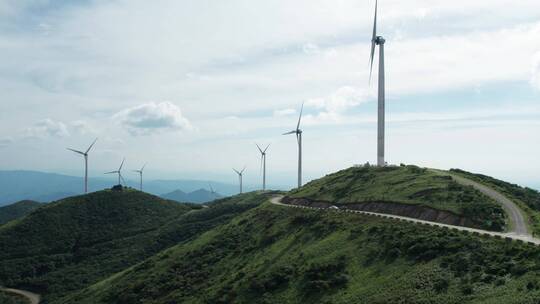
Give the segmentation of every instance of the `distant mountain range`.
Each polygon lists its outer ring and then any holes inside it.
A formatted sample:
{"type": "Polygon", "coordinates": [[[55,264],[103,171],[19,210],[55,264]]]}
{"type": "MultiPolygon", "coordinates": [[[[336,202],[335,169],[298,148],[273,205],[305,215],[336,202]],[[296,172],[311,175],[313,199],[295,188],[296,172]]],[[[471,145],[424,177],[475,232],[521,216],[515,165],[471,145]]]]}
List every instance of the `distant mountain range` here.
{"type": "MultiPolygon", "coordinates": [[[[79,177],[50,173],[31,171],[0,171],[0,206],[2,206],[23,200],[31,200],[41,202],[48,202],[57,200],[74,195],[82,194],[83,178],[79,177]]],[[[202,189],[210,187],[208,181],[194,180],[149,180],[144,183],[144,191],[156,195],[160,195],[178,190],[188,193],[194,193],[189,197],[195,197],[197,201],[184,200],[184,202],[196,202],[209,195],[202,193],[197,193],[202,189]]],[[[89,178],[89,191],[93,192],[109,188],[115,184],[114,179],[100,178],[89,178]]],[[[212,188],[223,196],[228,196],[237,193],[238,189],[237,185],[215,182],[211,182],[212,188]]],[[[138,182],[127,180],[127,185],[138,189],[138,182]]]]}
{"type": "Polygon", "coordinates": [[[195,191],[187,193],[181,190],[176,190],[172,192],[161,195],[161,197],[179,202],[203,203],[215,200],[224,197],[218,193],[209,191],[205,189],[200,189],[195,191]]]}

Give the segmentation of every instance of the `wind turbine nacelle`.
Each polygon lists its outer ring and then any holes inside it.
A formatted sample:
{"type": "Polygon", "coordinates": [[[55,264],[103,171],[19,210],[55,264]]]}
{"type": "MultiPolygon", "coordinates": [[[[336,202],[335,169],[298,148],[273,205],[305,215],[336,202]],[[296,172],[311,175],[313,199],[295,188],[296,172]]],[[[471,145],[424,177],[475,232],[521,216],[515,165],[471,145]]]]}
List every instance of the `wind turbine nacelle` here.
{"type": "Polygon", "coordinates": [[[378,45],[384,44],[386,40],[381,36],[378,36],[376,37],[374,42],[378,45]]]}

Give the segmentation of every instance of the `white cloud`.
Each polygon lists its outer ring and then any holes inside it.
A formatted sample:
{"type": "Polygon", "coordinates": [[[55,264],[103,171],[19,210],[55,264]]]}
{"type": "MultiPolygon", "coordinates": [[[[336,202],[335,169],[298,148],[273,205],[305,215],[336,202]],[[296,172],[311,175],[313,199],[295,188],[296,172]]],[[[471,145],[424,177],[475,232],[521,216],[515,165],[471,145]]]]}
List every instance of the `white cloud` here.
{"type": "Polygon", "coordinates": [[[60,138],[69,136],[70,134],[66,125],[66,124],[60,121],[55,121],[49,118],[36,122],[33,126],[26,129],[25,132],[26,137],[42,138],[49,137],[56,137],[60,138]]]}
{"type": "Polygon", "coordinates": [[[125,126],[132,135],[144,135],[162,131],[192,130],[192,126],[188,119],[184,117],[180,108],[174,104],[168,101],[158,103],[152,102],[126,109],[114,115],[114,119],[119,120],[121,124],[125,126]]]}
{"type": "Polygon", "coordinates": [[[334,121],[338,122],[341,120],[341,116],[351,109],[369,100],[370,94],[365,90],[349,86],[343,86],[328,96],[320,98],[313,98],[306,101],[305,106],[314,108],[319,110],[319,113],[315,116],[308,118],[307,121],[313,123],[317,120],[328,121],[334,121]]]}
{"type": "Polygon", "coordinates": [[[275,110],[273,114],[273,116],[278,117],[288,116],[292,115],[296,113],[296,111],[295,109],[287,108],[288,109],[275,110]]]}
{"type": "Polygon", "coordinates": [[[535,56],[533,60],[532,70],[532,74],[531,81],[532,86],[540,90],[540,50],[535,56]]]}

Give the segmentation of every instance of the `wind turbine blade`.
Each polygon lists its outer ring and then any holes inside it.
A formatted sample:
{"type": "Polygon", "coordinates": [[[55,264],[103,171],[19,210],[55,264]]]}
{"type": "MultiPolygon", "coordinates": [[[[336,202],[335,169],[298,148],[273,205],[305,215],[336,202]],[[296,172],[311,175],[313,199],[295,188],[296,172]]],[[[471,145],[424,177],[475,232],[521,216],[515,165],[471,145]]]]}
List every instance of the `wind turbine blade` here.
{"type": "Polygon", "coordinates": [[[141,169],[141,171],[140,169],[141,173],[143,172],[147,164],[146,162],[141,169]]]}
{"type": "Polygon", "coordinates": [[[104,173],[105,174],[115,174],[119,172],[117,171],[113,171],[104,173]]]}
{"type": "Polygon", "coordinates": [[[88,153],[97,141],[99,139],[97,138],[96,138],[86,151],[86,153],[88,153]]]}
{"type": "Polygon", "coordinates": [[[66,148],[66,149],[82,155],[85,155],[85,153],[80,151],[69,148],[66,148]]]}
{"type": "Polygon", "coordinates": [[[303,111],[304,103],[304,101],[302,104],[300,113],[298,121],[296,130],[299,130],[301,120],[303,111]]]}
{"type": "Polygon", "coordinates": [[[126,185],[127,185],[122,175],[119,173],[119,175],[123,184],[126,185]]]}
{"type": "Polygon", "coordinates": [[[122,161],[122,162],[118,170],[118,171],[122,171],[121,170],[125,161],[125,157],[122,161]]]}
{"type": "Polygon", "coordinates": [[[372,73],[374,57],[375,53],[375,49],[376,43],[375,44],[377,32],[376,30],[377,24],[377,13],[378,1],[376,1],[375,12],[374,22],[373,31],[371,48],[370,63],[370,83],[371,81],[372,73]]]}
{"type": "Polygon", "coordinates": [[[269,143],[267,146],[263,151],[263,153],[265,153],[269,147],[270,145],[269,143]]]}
{"type": "Polygon", "coordinates": [[[261,153],[261,154],[264,153],[263,151],[257,143],[256,145],[258,149],[261,153]]]}
{"type": "Polygon", "coordinates": [[[297,132],[298,131],[294,130],[286,133],[281,134],[283,135],[288,135],[293,134],[297,132]]]}
{"type": "Polygon", "coordinates": [[[233,167],[233,169],[236,173],[240,175],[241,173],[235,169],[233,167]]]}
{"type": "Polygon", "coordinates": [[[244,167],[240,173],[241,174],[245,171],[246,167],[245,165],[244,167]]]}

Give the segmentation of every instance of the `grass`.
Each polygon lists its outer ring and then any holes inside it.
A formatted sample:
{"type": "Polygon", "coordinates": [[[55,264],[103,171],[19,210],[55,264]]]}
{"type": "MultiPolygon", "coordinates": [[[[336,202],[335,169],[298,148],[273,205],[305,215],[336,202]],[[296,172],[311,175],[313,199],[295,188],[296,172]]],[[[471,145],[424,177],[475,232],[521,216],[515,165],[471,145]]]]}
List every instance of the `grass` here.
{"type": "Polygon", "coordinates": [[[533,189],[502,181],[485,175],[472,173],[458,169],[451,169],[450,172],[457,175],[467,178],[493,188],[504,195],[517,204],[529,219],[528,224],[535,236],[540,235],[540,192],[533,189]]]}
{"type": "Polygon", "coordinates": [[[453,181],[451,177],[441,175],[436,172],[415,166],[401,166],[399,167],[354,167],[334,173],[313,181],[298,189],[292,191],[287,195],[293,198],[304,198],[312,200],[328,201],[338,205],[355,203],[382,202],[421,206],[444,211],[469,219],[479,228],[500,231],[504,230],[506,223],[506,217],[503,209],[498,203],[471,187],[463,186],[453,181]]]}
{"type": "Polygon", "coordinates": [[[187,241],[208,230],[229,220],[236,215],[256,206],[250,195],[246,195],[218,201],[209,208],[203,208],[199,205],[185,204],[169,201],[138,191],[129,190],[120,192],[110,191],[102,191],[49,204],[21,219],[0,227],[0,285],[27,289],[43,294],[47,302],[88,286],[127,268],[173,245],[187,241]]]}
{"type": "Polygon", "coordinates": [[[119,274],[54,303],[286,303],[536,303],[540,298],[538,283],[540,249],[522,243],[479,237],[470,234],[370,217],[329,212],[299,210],[265,204],[237,216],[228,223],[214,228],[189,242],[172,247],[119,274]]]}
{"type": "Polygon", "coordinates": [[[18,219],[28,214],[34,210],[42,206],[42,204],[34,201],[30,201],[22,201],[6,206],[0,207],[0,225],[1,225],[13,220],[18,219]]]}
{"type": "Polygon", "coordinates": [[[5,304],[29,304],[28,300],[21,296],[3,291],[0,290],[0,303],[5,304]]]}

